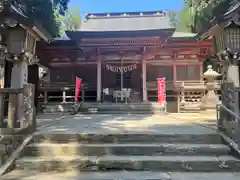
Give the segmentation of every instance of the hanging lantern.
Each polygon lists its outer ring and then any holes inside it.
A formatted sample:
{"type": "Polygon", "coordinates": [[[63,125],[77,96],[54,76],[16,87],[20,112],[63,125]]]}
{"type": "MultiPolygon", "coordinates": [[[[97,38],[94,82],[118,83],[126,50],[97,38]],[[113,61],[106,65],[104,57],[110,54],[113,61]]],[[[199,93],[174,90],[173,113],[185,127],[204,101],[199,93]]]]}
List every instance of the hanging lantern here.
{"type": "Polygon", "coordinates": [[[228,48],[234,51],[240,49],[240,26],[234,23],[231,24],[227,27],[224,29],[224,33],[226,42],[226,48],[228,48]]]}
{"type": "Polygon", "coordinates": [[[213,36],[215,36],[214,39],[217,52],[220,52],[225,50],[226,49],[230,49],[231,51],[235,51],[240,49],[240,26],[233,22],[232,21],[229,25],[218,29],[218,32],[213,36]]]}

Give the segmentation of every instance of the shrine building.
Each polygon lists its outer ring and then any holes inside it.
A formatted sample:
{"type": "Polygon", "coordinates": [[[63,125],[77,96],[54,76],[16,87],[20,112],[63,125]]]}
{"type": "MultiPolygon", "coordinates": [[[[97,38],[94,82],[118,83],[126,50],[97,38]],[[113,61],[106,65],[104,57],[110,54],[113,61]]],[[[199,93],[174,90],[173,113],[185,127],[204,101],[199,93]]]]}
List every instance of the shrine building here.
{"type": "MultiPolygon", "coordinates": [[[[192,83],[194,93],[197,89],[196,84],[202,84],[203,64],[204,58],[211,53],[211,40],[198,41],[195,34],[179,32],[173,27],[167,11],[149,11],[147,12],[107,13],[92,13],[86,14],[79,31],[68,31],[61,37],[55,39],[49,43],[41,42],[37,44],[37,53],[41,63],[47,68],[46,75],[41,80],[41,96],[43,103],[54,102],[74,102],[75,80],[76,76],[82,79],[81,92],[79,98],[85,102],[113,102],[114,91],[120,91],[124,89],[130,90],[131,94],[129,100],[131,102],[157,102],[157,77],[165,77],[166,81],[166,100],[168,104],[177,103],[180,91],[179,87],[183,84],[187,85],[192,83]]],[[[199,96],[198,92],[195,96],[199,96]]],[[[194,101],[199,101],[195,98],[194,101]]]]}

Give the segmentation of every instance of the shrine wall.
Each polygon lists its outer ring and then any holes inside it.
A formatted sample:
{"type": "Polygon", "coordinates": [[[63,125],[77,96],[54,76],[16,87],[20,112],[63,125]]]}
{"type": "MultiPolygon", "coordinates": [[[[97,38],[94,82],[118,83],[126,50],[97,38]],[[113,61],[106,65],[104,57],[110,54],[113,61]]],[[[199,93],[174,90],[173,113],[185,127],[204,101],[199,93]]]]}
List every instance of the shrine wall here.
{"type": "Polygon", "coordinates": [[[58,68],[54,68],[50,69],[51,79],[51,83],[70,84],[75,84],[75,77],[77,76],[81,78],[82,78],[84,84],[97,86],[96,85],[97,79],[97,70],[96,65],[80,65],[82,66],[72,67],[67,67],[69,68],[64,67],[58,68]]]}

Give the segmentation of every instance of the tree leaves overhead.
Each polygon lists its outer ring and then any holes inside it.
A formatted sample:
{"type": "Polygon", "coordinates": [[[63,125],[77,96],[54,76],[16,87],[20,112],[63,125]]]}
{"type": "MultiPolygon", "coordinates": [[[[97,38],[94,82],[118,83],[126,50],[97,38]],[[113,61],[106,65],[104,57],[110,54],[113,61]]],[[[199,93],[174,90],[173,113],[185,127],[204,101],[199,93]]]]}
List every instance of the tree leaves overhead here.
{"type": "Polygon", "coordinates": [[[59,35],[60,25],[61,25],[58,21],[56,16],[60,13],[60,14],[64,15],[65,11],[67,10],[67,6],[70,0],[16,0],[25,7],[25,9],[27,16],[33,20],[40,22],[45,29],[54,37],[58,36],[59,35]]]}
{"type": "Polygon", "coordinates": [[[193,25],[193,19],[192,12],[193,12],[191,8],[191,0],[185,0],[185,2],[184,6],[180,12],[179,15],[179,22],[177,26],[177,31],[186,32],[192,32],[191,25],[192,23],[193,25]]]}
{"type": "Polygon", "coordinates": [[[62,15],[64,15],[65,12],[68,8],[68,2],[69,4],[70,0],[53,0],[53,6],[55,7],[59,7],[59,13],[62,15]]]}
{"type": "Polygon", "coordinates": [[[225,13],[228,9],[230,5],[231,0],[196,0],[200,2],[196,3],[195,8],[197,9],[196,20],[195,28],[197,32],[204,28],[205,26],[209,24],[209,23],[214,17],[219,16],[225,13]]]}
{"type": "Polygon", "coordinates": [[[215,16],[220,15],[227,10],[230,5],[231,0],[185,0],[185,3],[183,8],[180,13],[179,18],[179,22],[177,28],[179,30],[185,32],[191,32],[195,33],[199,32],[202,28],[209,24],[209,23],[215,16]]]}
{"type": "Polygon", "coordinates": [[[79,9],[76,7],[74,8],[69,9],[65,12],[64,16],[60,15],[58,17],[60,24],[61,22],[61,27],[60,34],[62,34],[66,31],[74,31],[78,30],[81,24],[81,20],[80,13],[79,9]]]}

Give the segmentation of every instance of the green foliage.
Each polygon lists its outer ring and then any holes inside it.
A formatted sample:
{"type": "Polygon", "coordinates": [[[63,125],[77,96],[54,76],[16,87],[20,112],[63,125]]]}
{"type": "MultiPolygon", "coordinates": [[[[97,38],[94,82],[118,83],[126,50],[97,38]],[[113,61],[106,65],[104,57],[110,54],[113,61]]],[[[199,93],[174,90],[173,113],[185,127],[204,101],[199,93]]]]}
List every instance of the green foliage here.
{"type": "Polygon", "coordinates": [[[177,31],[184,32],[192,32],[191,24],[193,24],[193,20],[192,11],[193,9],[191,7],[191,0],[185,0],[185,2],[184,6],[180,12],[179,15],[179,21],[177,27],[177,31]]]}
{"type": "Polygon", "coordinates": [[[207,25],[208,25],[211,20],[215,17],[221,15],[228,9],[230,5],[230,1],[228,0],[196,0],[195,7],[197,11],[196,17],[196,21],[195,28],[198,33],[201,29],[202,29],[207,25]]]}
{"type": "Polygon", "coordinates": [[[173,11],[169,11],[168,14],[170,21],[171,25],[174,27],[176,27],[178,23],[178,19],[177,16],[178,16],[177,12],[173,11]]]}
{"type": "Polygon", "coordinates": [[[184,6],[179,15],[179,22],[177,28],[177,30],[185,32],[191,32],[195,33],[199,32],[202,28],[209,24],[210,21],[216,16],[221,14],[225,11],[227,10],[230,5],[230,0],[185,0],[185,2],[184,6]]]}
{"type": "Polygon", "coordinates": [[[67,9],[67,5],[70,0],[17,0],[20,4],[24,6],[26,11],[27,16],[33,20],[36,21],[40,22],[45,29],[54,37],[58,36],[60,31],[60,24],[57,19],[58,14],[64,14],[64,13],[67,9]]]}
{"type": "Polygon", "coordinates": [[[60,14],[57,18],[61,24],[60,29],[60,34],[62,34],[66,31],[74,31],[78,30],[81,24],[81,20],[80,13],[79,9],[76,7],[77,8],[72,8],[67,10],[63,16],[61,15],[60,14]]]}

